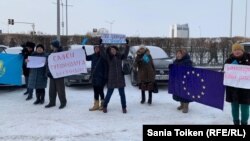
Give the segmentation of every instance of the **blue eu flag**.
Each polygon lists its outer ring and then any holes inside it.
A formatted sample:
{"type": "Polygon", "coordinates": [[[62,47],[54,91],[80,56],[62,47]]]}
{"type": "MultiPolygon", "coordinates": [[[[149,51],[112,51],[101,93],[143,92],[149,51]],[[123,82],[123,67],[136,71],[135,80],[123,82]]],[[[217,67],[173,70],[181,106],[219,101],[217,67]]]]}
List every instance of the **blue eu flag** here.
{"type": "Polygon", "coordinates": [[[196,68],[184,66],[171,65],[170,67],[169,86],[168,92],[183,98],[198,102],[203,104],[223,110],[224,102],[224,96],[225,88],[223,84],[223,73],[210,70],[196,68]]]}
{"type": "Polygon", "coordinates": [[[22,71],[22,65],[23,59],[22,55],[10,54],[2,54],[4,53],[0,54],[0,84],[17,85],[21,85],[22,81],[21,79],[22,71]]]}

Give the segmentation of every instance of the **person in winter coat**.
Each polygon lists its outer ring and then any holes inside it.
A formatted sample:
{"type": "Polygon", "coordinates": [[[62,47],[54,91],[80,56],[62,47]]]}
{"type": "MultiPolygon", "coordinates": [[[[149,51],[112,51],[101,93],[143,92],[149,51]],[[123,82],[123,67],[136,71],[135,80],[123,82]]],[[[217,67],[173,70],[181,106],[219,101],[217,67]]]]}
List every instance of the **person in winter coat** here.
{"type": "MultiPolygon", "coordinates": [[[[190,57],[185,49],[181,49],[177,51],[176,54],[176,58],[173,64],[185,66],[192,66],[192,62],[190,58],[190,57]]],[[[189,107],[189,102],[191,102],[190,100],[180,97],[176,95],[173,95],[173,99],[180,102],[180,106],[176,108],[179,110],[182,110],[183,113],[188,113],[189,107]]]]}
{"type": "MultiPolygon", "coordinates": [[[[31,89],[36,89],[36,102],[35,100],[34,104],[42,104],[44,103],[45,93],[45,89],[47,86],[47,73],[46,64],[45,66],[38,68],[31,68],[30,71],[28,83],[28,88],[31,89]]],[[[38,44],[36,47],[36,51],[35,52],[31,54],[31,56],[42,57],[47,57],[47,56],[44,50],[44,46],[42,44],[38,44]]],[[[27,61],[29,61],[28,59],[27,61]]]]}
{"type": "Polygon", "coordinates": [[[146,47],[142,45],[139,49],[138,48],[137,54],[134,65],[134,69],[136,69],[136,71],[138,67],[138,73],[137,72],[139,88],[141,89],[141,103],[142,105],[145,101],[145,91],[148,91],[148,104],[151,104],[152,102],[152,91],[154,90],[155,76],[155,69],[153,61],[149,51],[146,47]]]}
{"type": "MultiPolygon", "coordinates": [[[[243,125],[247,125],[248,123],[249,115],[250,95],[250,89],[245,89],[227,86],[226,87],[226,101],[231,103],[232,113],[233,121],[235,125],[239,125],[239,124],[243,125]],[[241,114],[241,120],[240,117],[240,112],[241,114]]],[[[250,54],[246,52],[245,53],[244,47],[240,44],[237,43],[232,46],[232,53],[228,59],[226,60],[225,64],[245,65],[250,65],[250,54]]]]}
{"type": "MultiPolygon", "coordinates": [[[[56,99],[57,93],[61,104],[59,107],[59,109],[63,109],[66,105],[67,103],[65,90],[64,77],[58,78],[53,78],[53,77],[50,71],[48,73],[48,77],[50,78],[49,93],[49,100],[50,100],[49,104],[44,107],[46,108],[50,108],[55,106],[56,104],[56,99]]],[[[51,47],[53,50],[52,54],[53,53],[60,52],[62,51],[62,46],[61,48],[60,44],[58,40],[53,40],[51,43],[51,47]]]]}
{"type": "Polygon", "coordinates": [[[30,71],[30,68],[27,68],[27,65],[26,60],[28,57],[29,56],[34,52],[35,43],[28,41],[27,41],[23,47],[22,53],[21,53],[23,56],[23,63],[22,67],[23,71],[23,74],[25,78],[26,87],[27,89],[25,93],[23,94],[26,95],[28,94],[28,97],[25,99],[28,100],[32,99],[33,95],[33,89],[28,88],[28,83],[30,71]]]}
{"type": "Polygon", "coordinates": [[[102,110],[103,110],[104,98],[104,87],[106,83],[107,79],[107,65],[106,61],[100,54],[100,49],[98,45],[95,45],[94,48],[94,53],[90,55],[87,55],[86,51],[85,46],[82,47],[85,52],[87,62],[88,61],[92,61],[91,64],[91,75],[92,83],[94,91],[94,105],[93,107],[89,109],[89,111],[102,110]],[[101,103],[99,100],[99,95],[101,99],[101,103]]]}
{"type": "MultiPolygon", "coordinates": [[[[117,46],[111,46],[107,48],[107,52],[104,51],[104,47],[102,44],[100,48],[101,50],[101,55],[106,59],[108,66],[108,73],[107,88],[108,88],[106,96],[104,100],[103,112],[106,113],[107,113],[107,107],[111,97],[115,88],[119,88],[118,89],[120,96],[122,108],[122,112],[125,113],[127,113],[126,99],[125,92],[124,87],[125,89],[125,79],[124,74],[122,70],[122,60],[126,59],[128,55],[129,51],[128,41],[127,39],[126,49],[125,47],[125,52],[122,54],[119,53],[119,50],[117,46]]],[[[101,43],[103,42],[101,41],[100,41],[101,43]]]]}

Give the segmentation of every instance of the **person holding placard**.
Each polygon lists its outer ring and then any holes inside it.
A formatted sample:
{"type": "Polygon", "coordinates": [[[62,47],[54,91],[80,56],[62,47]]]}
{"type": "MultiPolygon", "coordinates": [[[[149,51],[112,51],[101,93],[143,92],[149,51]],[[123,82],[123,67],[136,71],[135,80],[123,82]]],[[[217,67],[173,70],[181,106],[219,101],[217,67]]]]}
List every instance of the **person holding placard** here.
{"type": "MultiPolygon", "coordinates": [[[[247,125],[248,123],[249,115],[250,95],[250,89],[245,89],[228,86],[226,86],[226,101],[231,103],[232,113],[233,121],[235,125],[247,125]],[[241,120],[240,117],[240,113],[241,115],[241,120]]],[[[232,53],[226,61],[225,64],[245,65],[250,65],[250,53],[249,55],[246,51],[245,53],[244,47],[241,44],[237,43],[232,45],[232,53]]]]}
{"type": "Polygon", "coordinates": [[[119,51],[118,47],[113,45],[113,46],[108,47],[106,52],[104,51],[104,47],[102,44],[102,40],[100,40],[101,47],[100,48],[101,52],[100,52],[103,57],[107,60],[108,68],[108,73],[107,88],[108,88],[106,96],[104,100],[103,112],[106,113],[107,113],[107,107],[114,90],[116,88],[118,89],[120,96],[122,108],[122,112],[125,113],[127,113],[126,99],[125,92],[125,79],[124,74],[122,70],[122,60],[127,58],[129,51],[128,40],[125,41],[127,42],[126,44],[125,51],[122,55],[119,51]]]}
{"type": "MultiPolygon", "coordinates": [[[[29,78],[28,83],[28,88],[31,89],[36,89],[36,101],[34,102],[35,106],[37,104],[42,104],[44,103],[45,93],[45,89],[47,86],[47,69],[45,65],[44,66],[37,68],[30,68],[29,78]]],[[[38,44],[36,47],[36,48],[35,52],[31,54],[31,56],[42,57],[47,57],[47,56],[44,50],[45,50],[43,45],[42,44],[38,44]]],[[[28,62],[29,60],[27,59],[26,61],[28,62]]]]}
{"type": "Polygon", "coordinates": [[[100,54],[100,47],[97,45],[95,45],[94,48],[94,53],[90,55],[87,55],[86,51],[85,46],[82,47],[85,52],[86,58],[87,61],[91,61],[91,78],[94,91],[94,105],[93,107],[89,109],[89,111],[102,110],[103,110],[104,98],[104,87],[106,83],[107,79],[107,65],[106,61],[100,54]],[[99,100],[99,95],[101,99],[101,103],[99,100]]]}
{"type": "MultiPolygon", "coordinates": [[[[64,77],[56,78],[53,77],[50,71],[48,73],[48,77],[50,78],[49,93],[49,100],[50,100],[49,104],[44,107],[46,108],[50,108],[56,106],[56,99],[57,93],[61,104],[59,107],[59,109],[63,109],[66,105],[66,103],[67,103],[65,90],[64,77]]],[[[60,44],[58,40],[53,40],[51,43],[51,49],[53,49],[53,53],[61,52],[62,50],[62,46],[61,48],[60,44]]]]}
{"type": "MultiPolygon", "coordinates": [[[[181,66],[190,66],[190,67],[192,66],[192,62],[189,55],[185,49],[179,49],[178,51],[177,49],[176,55],[176,59],[174,60],[173,64],[181,66]]],[[[186,99],[176,95],[173,95],[173,99],[176,101],[180,102],[180,106],[177,107],[177,110],[181,110],[184,113],[188,113],[189,109],[189,102],[190,104],[191,100],[186,99]]]]}

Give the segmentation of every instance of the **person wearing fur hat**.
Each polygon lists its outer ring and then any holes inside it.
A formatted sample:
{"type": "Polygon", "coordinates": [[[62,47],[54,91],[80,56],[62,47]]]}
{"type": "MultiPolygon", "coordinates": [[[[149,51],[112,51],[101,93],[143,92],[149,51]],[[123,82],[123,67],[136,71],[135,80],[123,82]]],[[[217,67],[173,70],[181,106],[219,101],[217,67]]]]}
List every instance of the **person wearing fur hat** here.
{"type": "Polygon", "coordinates": [[[151,105],[152,101],[152,91],[154,90],[155,76],[155,69],[152,57],[150,54],[150,51],[143,45],[141,45],[137,52],[137,54],[134,65],[134,69],[137,70],[138,68],[138,81],[139,87],[141,90],[141,104],[144,104],[145,100],[145,91],[148,91],[148,104],[151,105]]]}
{"type": "Polygon", "coordinates": [[[124,114],[127,113],[127,109],[125,91],[125,79],[124,74],[122,70],[122,60],[126,59],[128,55],[129,51],[128,40],[125,41],[127,42],[126,45],[125,50],[123,54],[120,53],[118,47],[116,46],[112,46],[108,47],[107,52],[104,51],[104,47],[101,43],[102,43],[102,40],[100,40],[101,47],[100,45],[101,55],[106,59],[108,66],[108,72],[107,89],[108,87],[107,93],[104,100],[103,111],[105,113],[107,113],[107,107],[114,90],[116,88],[118,89],[120,96],[122,108],[122,111],[124,114]]]}
{"type": "MultiPolygon", "coordinates": [[[[250,89],[245,89],[228,86],[226,86],[226,101],[231,103],[231,109],[233,119],[233,123],[236,125],[247,125],[248,123],[249,115],[250,95],[250,89]],[[241,117],[240,115],[241,113],[241,117]]],[[[246,52],[245,52],[244,48],[241,44],[237,43],[232,45],[232,53],[226,61],[225,64],[245,65],[250,65],[250,54],[246,52]]]]}
{"type": "Polygon", "coordinates": [[[33,89],[29,89],[28,86],[28,82],[29,78],[30,68],[27,68],[27,64],[25,60],[34,52],[35,43],[28,41],[23,45],[23,49],[21,53],[23,56],[23,60],[24,58],[22,67],[23,69],[23,74],[25,78],[25,81],[27,89],[25,93],[24,94],[24,95],[28,94],[28,97],[25,99],[28,100],[32,99],[33,95],[33,89]]]}
{"type": "Polygon", "coordinates": [[[89,111],[102,110],[103,110],[104,98],[104,87],[107,81],[107,63],[105,59],[100,55],[100,49],[99,45],[95,45],[94,48],[94,53],[88,56],[86,51],[85,46],[82,47],[85,52],[86,58],[87,61],[91,61],[91,77],[94,93],[94,105],[93,107],[89,109],[89,111]],[[100,98],[101,101],[99,101],[99,96],[100,98]]]}
{"type": "MultiPolygon", "coordinates": [[[[49,104],[46,105],[45,108],[50,108],[56,106],[56,99],[57,93],[59,98],[61,105],[59,107],[59,109],[63,109],[66,105],[67,103],[65,90],[64,77],[58,78],[53,78],[53,77],[51,73],[48,68],[48,77],[50,78],[49,93],[49,104]]],[[[61,52],[62,50],[62,46],[61,48],[60,44],[58,40],[53,40],[51,43],[51,49],[54,51],[51,53],[61,52]]]]}
{"type": "MultiPolygon", "coordinates": [[[[34,102],[35,106],[37,104],[42,104],[44,103],[45,93],[45,89],[47,86],[47,69],[45,64],[43,67],[37,68],[31,68],[30,71],[28,83],[28,88],[31,89],[36,89],[36,101],[34,102]]],[[[38,44],[36,47],[36,48],[35,52],[31,54],[31,56],[42,57],[46,57],[47,59],[47,54],[45,52],[44,46],[42,44],[38,44]]],[[[27,62],[30,60],[26,60],[27,62]]],[[[46,62],[45,63],[46,65],[46,62]]]]}
{"type": "MultiPolygon", "coordinates": [[[[173,63],[173,64],[185,66],[192,66],[192,62],[189,55],[185,49],[181,49],[177,50],[176,54],[176,58],[174,62],[173,63]]],[[[176,101],[180,102],[180,106],[177,107],[177,110],[181,110],[184,113],[188,113],[189,108],[189,104],[191,101],[187,99],[180,97],[176,95],[173,95],[173,99],[176,101]]]]}

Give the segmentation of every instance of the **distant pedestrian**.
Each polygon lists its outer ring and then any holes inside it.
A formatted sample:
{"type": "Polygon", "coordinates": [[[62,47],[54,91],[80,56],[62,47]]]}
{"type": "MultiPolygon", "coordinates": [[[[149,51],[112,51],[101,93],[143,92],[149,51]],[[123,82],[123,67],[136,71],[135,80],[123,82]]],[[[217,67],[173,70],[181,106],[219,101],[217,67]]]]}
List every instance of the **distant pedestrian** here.
{"type": "MultiPolygon", "coordinates": [[[[30,71],[28,83],[28,88],[31,89],[36,89],[36,102],[35,100],[34,104],[42,104],[44,103],[45,93],[45,89],[47,86],[47,72],[46,65],[42,66],[44,67],[36,68],[31,68],[30,71]]],[[[46,57],[47,59],[47,56],[44,50],[45,50],[43,45],[42,44],[38,44],[36,47],[36,48],[35,52],[31,54],[31,56],[42,57],[46,57]]],[[[27,62],[29,61],[28,59],[27,62]]]]}
{"type": "Polygon", "coordinates": [[[29,88],[28,87],[28,83],[30,71],[30,68],[27,68],[27,64],[25,60],[34,52],[35,43],[28,41],[27,41],[23,47],[22,53],[21,53],[23,56],[23,60],[24,58],[22,67],[23,71],[23,74],[25,78],[25,82],[27,90],[26,91],[24,94],[24,95],[28,94],[28,97],[25,99],[28,100],[32,99],[33,95],[33,89],[29,88]]]}
{"type": "MultiPolygon", "coordinates": [[[[232,113],[233,121],[235,125],[239,125],[239,124],[243,125],[247,125],[248,123],[249,115],[250,95],[250,89],[236,88],[237,87],[226,86],[226,101],[231,103],[232,113]],[[241,113],[241,117],[240,115],[241,113]]],[[[246,65],[250,66],[250,53],[249,55],[246,51],[245,53],[244,47],[240,44],[237,43],[232,46],[232,53],[226,61],[225,64],[245,65],[246,65]]]]}
{"type": "Polygon", "coordinates": [[[89,109],[89,111],[102,110],[103,110],[104,100],[104,87],[107,81],[107,66],[108,68],[106,61],[100,54],[100,49],[99,45],[95,45],[94,48],[94,53],[90,55],[87,55],[86,51],[85,46],[82,47],[85,52],[86,58],[87,61],[91,61],[91,78],[94,91],[94,105],[93,107],[89,109]],[[100,103],[99,98],[99,96],[101,101],[100,103]]]}
{"type": "Polygon", "coordinates": [[[125,49],[125,51],[122,55],[119,51],[119,50],[117,46],[110,46],[107,50],[107,52],[104,51],[104,47],[102,44],[100,48],[101,50],[101,55],[107,60],[108,66],[108,75],[107,88],[108,88],[106,96],[104,101],[103,112],[106,113],[107,113],[107,107],[114,90],[116,88],[118,89],[120,96],[122,108],[122,112],[125,113],[127,113],[127,109],[125,92],[124,87],[125,89],[125,79],[124,74],[122,70],[122,60],[126,59],[128,55],[129,51],[128,40],[125,49]]]}
{"type": "Polygon", "coordinates": [[[138,70],[137,77],[138,75],[138,81],[139,87],[141,90],[141,103],[142,105],[145,101],[145,91],[148,91],[148,104],[151,104],[152,102],[152,93],[155,88],[154,89],[155,77],[155,69],[152,57],[150,54],[150,52],[146,47],[142,45],[138,50],[134,65],[134,69],[138,70]]]}
{"type": "MultiPolygon", "coordinates": [[[[50,108],[55,106],[56,104],[56,99],[57,93],[61,104],[59,107],[59,109],[63,109],[66,105],[67,103],[65,90],[64,77],[58,78],[53,78],[53,77],[50,71],[48,73],[48,77],[50,78],[49,91],[49,100],[50,100],[49,104],[44,107],[46,108],[50,108]]],[[[61,48],[60,44],[58,40],[53,40],[51,43],[51,47],[53,50],[52,54],[54,53],[61,52],[62,50],[62,46],[61,48]]]]}
{"type": "MultiPolygon", "coordinates": [[[[177,50],[176,54],[176,58],[173,64],[179,65],[182,66],[192,66],[192,62],[190,58],[190,57],[185,49],[181,49],[177,50]]],[[[176,108],[179,110],[182,110],[183,113],[188,113],[189,108],[189,104],[191,101],[187,99],[180,97],[176,95],[173,95],[173,99],[180,102],[180,106],[176,108]]]]}

